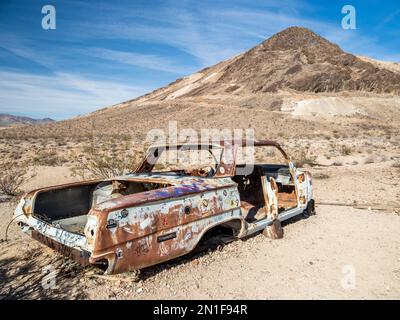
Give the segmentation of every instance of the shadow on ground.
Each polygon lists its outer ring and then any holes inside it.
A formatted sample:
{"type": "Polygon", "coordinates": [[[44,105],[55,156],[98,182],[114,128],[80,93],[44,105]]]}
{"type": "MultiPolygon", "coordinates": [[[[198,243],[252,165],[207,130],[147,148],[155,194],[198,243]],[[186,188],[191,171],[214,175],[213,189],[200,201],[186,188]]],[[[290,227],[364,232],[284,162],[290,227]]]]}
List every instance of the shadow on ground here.
{"type": "Polygon", "coordinates": [[[79,285],[80,280],[84,275],[83,268],[75,263],[56,254],[49,256],[44,253],[43,246],[26,251],[22,256],[1,259],[0,264],[0,280],[2,284],[0,291],[0,299],[8,299],[12,300],[19,299],[83,299],[86,297],[79,285]]]}
{"type": "MultiPolygon", "coordinates": [[[[218,240],[218,238],[205,245],[201,245],[194,251],[184,256],[153,266],[142,269],[137,275],[137,281],[141,280],[144,281],[149,278],[153,277],[162,271],[170,269],[182,264],[190,263],[195,260],[207,255],[211,252],[215,251],[222,250],[225,245],[229,245],[229,243],[226,244],[218,240]]],[[[297,215],[281,223],[283,228],[287,225],[301,221],[309,218],[309,216],[297,215]]],[[[260,235],[261,231],[256,233],[236,241],[246,241],[260,235]]]]}
{"type": "MultiPolygon", "coordinates": [[[[87,299],[89,298],[85,291],[85,276],[88,280],[88,274],[102,274],[102,270],[98,268],[90,267],[85,268],[73,261],[56,253],[50,249],[39,244],[38,247],[30,249],[17,257],[3,258],[0,262],[0,280],[3,285],[0,289],[0,299],[87,299]],[[88,269],[93,269],[92,272],[87,273],[88,269]]],[[[117,275],[117,278],[128,279],[133,282],[144,281],[153,277],[159,273],[176,267],[183,264],[192,263],[206,255],[219,250],[223,250],[223,246],[230,244],[219,241],[217,237],[205,245],[201,245],[194,251],[186,255],[157,265],[142,269],[138,272],[128,272],[123,274],[117,275]]],[[[300,215],[283,222],[283,226],[300,221],[305,218],[300,215]]],[[[119,282],[117,286],[122,289],[131,285],[129,283],[119,282]]],[[[102,279],[97,279],[98,285],[109,282],[106,277],[102,279]]],[[[253,235],[237,241],[247,241],[252,238],[259,235],[259,232],[253,235]]]]}

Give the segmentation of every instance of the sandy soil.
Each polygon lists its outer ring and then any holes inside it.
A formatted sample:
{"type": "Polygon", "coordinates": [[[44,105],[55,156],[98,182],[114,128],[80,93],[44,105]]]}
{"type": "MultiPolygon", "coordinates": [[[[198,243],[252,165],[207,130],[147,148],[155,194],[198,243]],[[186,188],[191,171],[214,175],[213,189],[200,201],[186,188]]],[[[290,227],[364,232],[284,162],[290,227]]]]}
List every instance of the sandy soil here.
{"type": "MultiPolygon", "coordinates": [[[[15,224],[10,225],[7,243],[2,240],[0,254],[1,298],[128,299],[254,299],[350,299],[400,299],[400,234],[400,217],[397,211],[361,210],[346,206],[317,205],[317,215],[307,219],[295,218],[284,225],[284,239],[271,241],[260,234],[245,240],[234,241],[219,250],[197,253],[134,273],[111,276],[107,279],[99,278],[101,271],[91,267],[84,268],[62,257],[23,234],[15,224]],[[45,274],[48,269],[56,273],[54,289],[43,289],[49,281],[45,274]]],[[[330,177],[323,179],[314,178],[317,202],[331,201],[367,203],[382,203],[382,195],[385,203],[398,203],[399,197],[398,188],[384,185],[387,190],[376,191],[376,186],[369,183],[371,175],[382,163],[350,167],[311,168],[314,174],[322,170],[330,177]]],[[[16,202],[0,202],[0,213],[7,221],[11,218],[16,202]]],[[[389,180],[394,184],[398,179],[398,170],[387,164],[383,171],[382,184],[394,174],[397,180],[389,180]]],[[[65,169],[53,168],[51,176],[55,182],[68,175],[65,169]]],[[[39,186],[47,181],[30,181],[32,186],[39,186]]],[[[6,224],[2,224],[0,232],[4,240],[6,224]]]]}

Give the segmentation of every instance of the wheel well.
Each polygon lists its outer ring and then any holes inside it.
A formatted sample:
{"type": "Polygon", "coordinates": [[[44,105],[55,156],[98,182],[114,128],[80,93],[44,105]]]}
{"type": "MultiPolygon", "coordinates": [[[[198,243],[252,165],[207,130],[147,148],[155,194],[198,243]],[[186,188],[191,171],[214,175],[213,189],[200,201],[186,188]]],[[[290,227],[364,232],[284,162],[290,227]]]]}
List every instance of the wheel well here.
{"type": "Polygon", "coordinates": [[[233,236],[237,236],[240,232],[242,228],[242,221],[239,219],[234,219],[229,221],[228,221],[221,224],[218,226],[231,230],[233,236]]]}
{"type": "Polygon", "coordinates": [[[214,248],[223,243],[224,243],[223,239],[228,239],[232,241],[240,232],[242,228],[242,221],[239,219],[234,219],[214,226],[209,229],[203,234],[196,247],[195,250],[202,250],[206,248],[214,248]]]}

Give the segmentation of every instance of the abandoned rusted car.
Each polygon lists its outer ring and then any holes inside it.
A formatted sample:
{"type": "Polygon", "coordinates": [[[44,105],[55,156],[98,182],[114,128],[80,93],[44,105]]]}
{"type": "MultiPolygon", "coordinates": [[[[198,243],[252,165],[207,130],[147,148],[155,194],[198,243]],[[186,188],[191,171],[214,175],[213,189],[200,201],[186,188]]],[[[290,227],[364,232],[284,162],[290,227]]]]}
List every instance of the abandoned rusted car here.
{"type": "MultiPolygon", "coordinates": [[[[285,163],[273,164],[252,164],[247,172],[242,169],[249,164],[239,163],[236,148],[248,145],[245,140],[239,143],[198,144],[194,146],[207,151],[215,162],[212,166],[161,171],[157,171],[158,161],[164,152],[188,147],[188,145],[167,145],[150,147],[144,159],[134,173],[106,180],[93,180],[44,188],[32,191],[23,196],[15,211],[14,217],[24,232],[57,251],[85,265],[92,264],[103,266],[108,274],[136,270],[153,265],[187,254],[196,248],[201,240],[218,229],[236,239],[260,232],[268,235],[274,225],[280,228],[280,222],[301,214],[309,215],[314,213],[311,173],[297,170],[279,144],[273,141],[252,141],[251,145],[255,148],[271,147],[283,157],[285,163]]],[[[274,237],[280,237],[278,229],[274,237]]]]}

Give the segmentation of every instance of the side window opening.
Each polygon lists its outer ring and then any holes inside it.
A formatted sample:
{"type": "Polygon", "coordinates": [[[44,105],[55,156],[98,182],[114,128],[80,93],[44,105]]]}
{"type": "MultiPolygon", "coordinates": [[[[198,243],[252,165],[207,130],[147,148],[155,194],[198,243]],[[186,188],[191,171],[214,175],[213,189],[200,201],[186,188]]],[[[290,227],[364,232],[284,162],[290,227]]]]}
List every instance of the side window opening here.
{"type": "Polygon", "coordinates": [[[263,188],[263,184],[270,184],[272,179],[276,182],[277,188],[278,212],[282,212],[289,209],[297,206],[297,198],[294,180],[289,169],[288,161],[280,150],[274,146],[261,146],[263,147],[254,146],[252,152],[246,152],[238,153],[237,162],[237,166],[243,166],[253,160],[254,167],[251,173],[246,175],[236,175],[232,178],[237,184],[241,199],[242,210],[246,216],[246,221],[254,221],[266,216],[262,214],[266,209],[266,200],[269,196],[263,188]]]}

